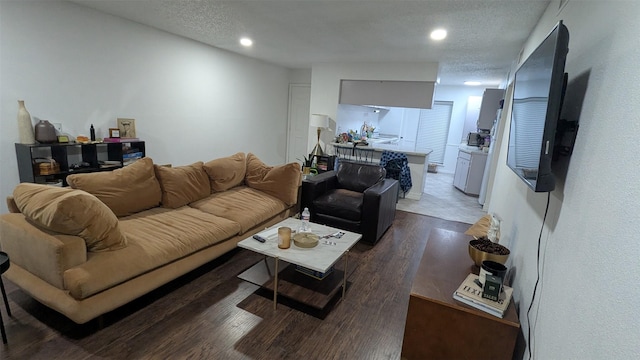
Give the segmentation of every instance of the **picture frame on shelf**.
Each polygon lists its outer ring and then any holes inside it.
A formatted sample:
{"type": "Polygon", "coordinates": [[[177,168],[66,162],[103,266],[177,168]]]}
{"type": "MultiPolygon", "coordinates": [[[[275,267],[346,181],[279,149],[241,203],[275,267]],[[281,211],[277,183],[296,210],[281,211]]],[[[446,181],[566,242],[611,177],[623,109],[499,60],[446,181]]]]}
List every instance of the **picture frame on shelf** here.
{"type": "Polygon", "coordinates": [[[120,138],[120,129],[118,128],[109,128],[109,137],[112,138],[120,138]]]}
{"type": "Polygon", "coordinates": [[[123,138],[136,138],[136,134],[135,119],[123,118],[118,118],[117,120],[117,124],[118,128],[120,131],[120,137],[123,138]]]}

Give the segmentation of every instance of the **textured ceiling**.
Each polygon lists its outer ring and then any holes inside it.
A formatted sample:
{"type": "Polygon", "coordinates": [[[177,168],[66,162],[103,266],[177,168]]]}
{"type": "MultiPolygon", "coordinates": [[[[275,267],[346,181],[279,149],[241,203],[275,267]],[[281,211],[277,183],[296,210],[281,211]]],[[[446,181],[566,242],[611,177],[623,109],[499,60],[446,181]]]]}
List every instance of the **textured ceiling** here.
{"type": "Polygon", "coordinates": [[[439,62],[440,84],[460,84],[466,80],[479,80],[488,85],[497,85],[503,81],[527,38],[549,3],[549,0],[418,0],[414,1],[396,0],[229,0],[225,1],[211,0],[71,0],[76,3],[220,48],[291,68],[310,68],[314,62],[439,62]],[[449,35],[443,42],[434,42],[428,38],[429,31],[437,27],[445,27],[449,35]],[[250,36],[254,41],[252,48],[244,48],[238,44],[240,36],[250,36]]]}

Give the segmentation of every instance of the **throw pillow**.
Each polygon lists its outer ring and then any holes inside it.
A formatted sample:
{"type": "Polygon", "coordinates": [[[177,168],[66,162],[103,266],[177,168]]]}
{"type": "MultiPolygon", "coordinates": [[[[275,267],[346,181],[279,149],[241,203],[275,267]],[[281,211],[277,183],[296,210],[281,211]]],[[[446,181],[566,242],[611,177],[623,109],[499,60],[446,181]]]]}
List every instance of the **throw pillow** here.
{"type": "Polygon", "coordinates": [[[245,182],[249,187],[262,191],[279,199],[289,206],[296,204],[298,195],[298,186],[301,180],[301,171],[300,164],[296,163],[291,163],[278,166],[268,166],[265,164],[253,154],[249,153],[247,156],[247,166],[245,182]]]}
{"type": "Polygon", "coordinates": [[[16,204],[25,217],[42,228],[59,233],[79,236],[84,239],[88,250],[94,252],[119,249],[126,246],[126,239],[120,230],[118,220],[114,213],[102,202],[98,198],[84,191],[61,188],[38,184],[22,183],[15,188],[13,194],[16,204]]]}
{"type": "Polygon", "coordinates": [[[211,192],[222,192],[242,184],[244,180],[246,172],[246,161],[244,152],[239,152],[231,156],[212,160],[204,164],[204,168],[210,180],[211,192]]]}
{"type": "Polygon", "coordinates": [[[132,164],[110,172],[102,172],[82,174],[75,174],[67,176],[67,181],[71,188],[83,190],[95,196],[107,205],[118,217],[127,216],[159,205],[162,197],[161,189],[155,175],[152,158],[142,158],[132,164]]]}
{"type": "Polygon", "coordinates": [[[203,162],[197,162],[191,165],[168,168],[170,167],[155,166],[156,177],[158,178],[162,192],[162,206],[168,208],[177,208],[206,197],[210,195],[210,189],[209,178],[203,168],[203,162]]]}
{"type": "Polygon", "coordinates": [[[481,218],[468,229],[465,234],[473,236],[476,238],[479,238],[485,236],[486,238],[491,222],[491,215],[487,214],[481,218]]]}

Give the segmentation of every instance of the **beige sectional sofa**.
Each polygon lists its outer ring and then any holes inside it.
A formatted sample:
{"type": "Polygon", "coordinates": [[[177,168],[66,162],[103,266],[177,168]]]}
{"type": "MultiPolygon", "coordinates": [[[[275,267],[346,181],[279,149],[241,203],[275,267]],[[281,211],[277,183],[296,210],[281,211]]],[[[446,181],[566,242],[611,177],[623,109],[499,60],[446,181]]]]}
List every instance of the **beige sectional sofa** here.
{"type": "Polygon", "coordinates": [[[154,165],[150,158],[144,158],[126,167],[110,172],[71,175],[67,178],[69,189],[24,183],[17,186],[8,201],[11,213],[0,215],[0,248],[9,254],[12,266],[4,275],[38,301],[80,324],[116,308],[198,267],[235,248],[237,242],[296,213],[301,173],[299,164],[294,163],[277,166],[267,166],[254,155],[239,153],[229,157],[174,168],[154,165]]]}

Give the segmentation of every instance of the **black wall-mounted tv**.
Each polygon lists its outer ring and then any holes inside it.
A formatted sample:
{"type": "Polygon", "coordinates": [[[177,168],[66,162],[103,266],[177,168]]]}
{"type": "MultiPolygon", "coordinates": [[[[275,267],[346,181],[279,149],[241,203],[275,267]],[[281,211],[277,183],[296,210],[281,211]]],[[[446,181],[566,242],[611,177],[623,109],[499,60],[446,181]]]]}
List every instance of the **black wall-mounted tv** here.
{"type": "Polygon", "coordinates": [[[555,179],[551,169],[556,131],[567,83],[567,77],[564,71],[569,41],[569,32],[561,20],[518,69],[515,75],[513,93],[508,152],[507,157],[507,164],[534,192],[546,192],[553,191],[555,187],[555,179]]]}

